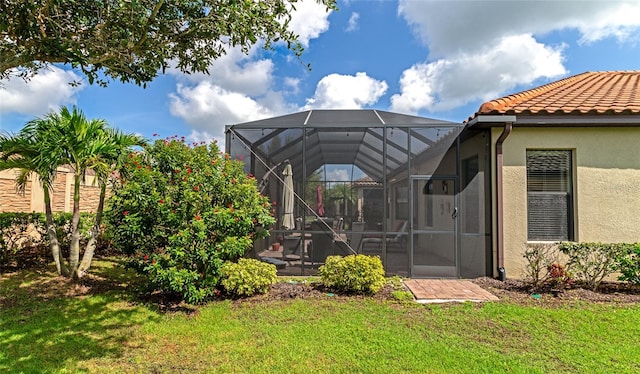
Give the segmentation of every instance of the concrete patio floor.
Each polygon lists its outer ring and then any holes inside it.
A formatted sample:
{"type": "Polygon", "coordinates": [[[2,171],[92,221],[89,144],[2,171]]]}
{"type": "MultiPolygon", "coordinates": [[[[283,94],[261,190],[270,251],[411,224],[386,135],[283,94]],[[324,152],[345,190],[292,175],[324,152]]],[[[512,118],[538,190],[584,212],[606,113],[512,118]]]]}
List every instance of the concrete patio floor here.
{"type": "Polygon", "coordinates": [[[462,302],[467,301],[479,302],[492,301],[497,301],[499,298],[468,280],[450,279],[408,279],[403,282],[413,294],[417,302],[422,303],[462,302]]]}

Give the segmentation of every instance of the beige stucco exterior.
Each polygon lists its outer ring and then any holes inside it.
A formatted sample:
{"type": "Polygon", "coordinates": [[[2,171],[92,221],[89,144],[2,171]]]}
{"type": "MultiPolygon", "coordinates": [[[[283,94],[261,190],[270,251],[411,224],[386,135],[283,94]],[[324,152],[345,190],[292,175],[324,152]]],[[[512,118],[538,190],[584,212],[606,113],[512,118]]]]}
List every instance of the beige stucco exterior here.
{"type": "MultiPolygon", "coordinates": [[[[575,240],[581,242],[599,241],[604,242],[640,242],[640,127],[572,127],[558,128],[518,127],[516,123],[513,130],[504,143],[503,149],[504,161],[503,173],[504,201],[504,257],[506,273],[509,278],[523,278],[524,263],[523,254],[527,240],[526,149],[550,149],[571,150],[573,154],[573,191],[575,240]]],[[[493,197],[493,255],[496,262],[496,203],[493,197]]],[[[493,128],[491,132],[492,144],[494,145],[503,128],[493,128]]],[[[495,195],[495,168],[492,168],[492,189],[495,195]]],[[[491,159],[495,160],[495,146],[493,146],[491,159]]]]}
{"type": "MultiPolygon", "coordinates": [[[[5,170],[0,172],[0,212],[44,212],[44,195],[42,187],[36,176],[32,175],[28,181],[23,195],[18,193],[15,188],[15,179],[17,174],[17,170],[5,170]]],[[[55,212],[71,212],[73,207],[73,173],[66,168],[60,167],[53,184],[53,189],[51,193],[52,209],[55,212]]],[[[84,212],[93,212],[97,209],[99,197],[99,189],[94,183],[94,176],[86,176],[85,183],[81,185],[80,193],[80,209],[84,212]]]]}

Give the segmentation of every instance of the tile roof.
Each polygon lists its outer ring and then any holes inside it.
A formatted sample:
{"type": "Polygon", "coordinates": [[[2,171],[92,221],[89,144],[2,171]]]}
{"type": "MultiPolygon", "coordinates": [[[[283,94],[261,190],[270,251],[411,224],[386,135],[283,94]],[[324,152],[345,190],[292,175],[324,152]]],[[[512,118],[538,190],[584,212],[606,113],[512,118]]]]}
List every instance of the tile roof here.
{"type": "Polygon", "coordinates": [[[381,186],[383,185],[379,182],[375,181],[374,179],[369,176],[365,176],[353,182],[352,186],[355,187],[366,187],[381,186]]]}
{"type": "Polygon", "coordinates": [[[587,72],[560,80],[535,88],[483,103],[479,109],[472,118],[479,115],[514,114],[634,114],[640,114],[640,71],[611,71],[607,72],[587,72]]]}

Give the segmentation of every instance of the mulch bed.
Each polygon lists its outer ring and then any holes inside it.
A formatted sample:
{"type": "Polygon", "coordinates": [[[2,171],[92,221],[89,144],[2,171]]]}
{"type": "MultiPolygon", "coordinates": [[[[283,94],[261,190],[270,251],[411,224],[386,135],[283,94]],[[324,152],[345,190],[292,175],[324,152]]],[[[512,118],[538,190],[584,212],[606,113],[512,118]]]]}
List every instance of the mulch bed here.
{"type": "MultiPolygon", "coordinates": [[[[559,292],[548,287],[544,287],[540,289],[533,289],[523,281],[510,279],[504,282],[488,277],[481,277],[471,281],[500,298],[500,301],[516,303],[521,305],[556,306],[578,302],[609,304],[629,304],[640,303],[640,287],[620,282],[603,282],[597,292],[583,288],[578,285],[574,285],[559,292]]],[[[264,302],[280,300],[332,298],[341,299],[373,298],[379,300],[393,300],[392,293],[395,289],[389,285],[373,296],[341,294],[336,294],[320,285],[294,282],[289,284],[285,282],[272,285],[268,294],[248,298],[238,299],[237,303],[253,302],[264,302]]]]}
{"type": "Polygon", "coordinates": [[[640,303],[640,287],[626,283],[620,282],[603,282],[600,286],[597,292],[583,288],[578,284],[572,285],[570,288],[558,291],[553,290],[549,287],[543,287],[540,289],[535,289],[523,281],[509,279],[503,282],[489,277],[483,277],[473,280],[473,282],[500,298],[500,300],[513,302],[521,304],[540,304],[547,305],[562,304],[580,301],[592,303],[613,303],[617,304],[636,303],[640,303]]]}
{"type": "MultiPolygon", "coordinates": [[[[576,283],[565,289],[559,291],[544,287],[535,290],[528,284],[520,280],[509,279],[503,282],[489,277],[481,277],[471,281],[495,295],[502,301],[528,305],[552,306],[578,302],[620,304],[629,304],[640,303],[640,287],[622,282],[603,282],[597,292],[581,287],[576,283]]],[[[396,289],[391,286],[387,286],[373,296],[336,293],[317,283],[291,280],[287,282],[280,282],[272,285],[268,294],[236,299],[236,303],[253,303],[300,299],[359,299],[370,298],[378,300],[394,300],[392,294],[396,289]]],[[[113,279],[106,279],[90,273],[78,283],[71,283],[68,279],[61,277],[41,279],[32,284],[34,297],[49,299],[62,296],[71,297],[83,297],[116,289],[131,289],[131,285],[122,284],[113,279]]],[[[134,301],[156,306],[161,312],[192,311],[197,309],[182,302],[174,296],[152,292],[138,291],[134,301]]],[[[35,248],[28,251],[22,251],[19,259],[3,269],[4,275],[27,268],[37,273],[45,267],[48,257],[39,250],[35,248]]],[[[9,304],[10,300],[0,297],[0,305],[9,304]]]]}
{"type": "Polygon", "coordinates": [[[283,300],[304,299],[318,299],[325,298],[348,299],[354,299],[371,298],[381,300],[392,299],[391,293],[395,290],[390,286],[386,286],[374,295],[347,294],[341,293],[337,293],[332,290],[326,288],[320,284],[299,282],[280,282],[271,286],[269,292],[264,295],[258,295],[251,297],[236,300],[239,302],[257,302],[283,300]]]}

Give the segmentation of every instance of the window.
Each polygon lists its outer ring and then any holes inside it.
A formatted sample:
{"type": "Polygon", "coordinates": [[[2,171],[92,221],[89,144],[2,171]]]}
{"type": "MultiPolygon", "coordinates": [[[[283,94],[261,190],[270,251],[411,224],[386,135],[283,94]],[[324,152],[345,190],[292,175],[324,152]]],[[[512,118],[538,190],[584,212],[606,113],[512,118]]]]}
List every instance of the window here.
{"type": "Polygon", "coordinates": [[[528,240],[573,240],[572,177],[572,152],[568,150],[527,150],[526,154],[527,160],[527,198],[528,240]]]}

